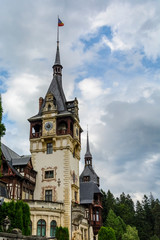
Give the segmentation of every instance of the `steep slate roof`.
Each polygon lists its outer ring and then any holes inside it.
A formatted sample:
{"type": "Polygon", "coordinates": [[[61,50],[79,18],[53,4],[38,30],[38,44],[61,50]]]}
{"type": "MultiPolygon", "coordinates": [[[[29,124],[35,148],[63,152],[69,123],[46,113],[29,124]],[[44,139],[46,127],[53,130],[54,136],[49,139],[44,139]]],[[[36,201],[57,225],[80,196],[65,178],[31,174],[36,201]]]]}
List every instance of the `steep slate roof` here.
{"type": "Polygon", "coordinates": [[[86,151],[85,158],[89,158],[88,157],[92,158],[92,156],[90,152],[89,141],[88,130],[87,133],[87,146],[86,151]]]}
{"type": "Polygon", "coordinates": [[[99,184],[98,179],[99,179],[97,175],[93,169],[91,165],[88,165],[87,167],[86,165],[83,171],[80,176],[80,182],[83,182],[83,177],[86,176],[90,176],[90,181],[93,182],[98,185],[99,184]]]}
{"type": "Polygon", "coordinates": [[[20,156],[8,147],[2,143],[1,144],[1,149],[4,156],[6,160],[10,160],[9,161],[13,159],[14,158],[20,158],[20,156]]]}
{"type": "Polygon", "coordinates": [[[81,182],[80,185],[80,204],[88,204],[93,203],[94,198],[94,194],[96,193],[100,193],[100,191],[97,185],[98,184],[96,184],[93,182],[81,182]]]}
{"type": "Polygon", "coordinates": [[[62,76],[58,75],[54,75],[53,78],[53,79],[49,87],[47,94],[50,93],[52,93],[54,96],[55,97],[57,106],[58,112],[62,112],[67,110],[66,105],[66,100],[62,85],[62,76]]]}
{"type": "Polygon", "coordinates": [[[27,165],[30,159],[31,159],[31,155],[24,156],[20,156],[8,147],[2,143],[1,144],[1,149],[4,156],[6,160],[7,161],[11,163],[9,164],[13,166],[20,165],[27,165]]]}

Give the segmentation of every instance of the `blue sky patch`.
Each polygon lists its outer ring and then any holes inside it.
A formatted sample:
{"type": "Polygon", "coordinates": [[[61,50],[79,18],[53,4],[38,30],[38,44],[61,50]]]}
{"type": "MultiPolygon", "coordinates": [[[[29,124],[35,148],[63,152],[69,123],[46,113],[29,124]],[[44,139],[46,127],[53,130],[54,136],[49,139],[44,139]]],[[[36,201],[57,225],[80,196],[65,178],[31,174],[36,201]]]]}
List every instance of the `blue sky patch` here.
{"type": "Polygon", "coordinates": [[[84,45],[84,51],[85,51],[90,48],[95,44],[99,42],[103,35],[105,35],[110,41],[112,38],[112,33],[111,28],[107,26],[104,26],[100,28],[99,29],[96,33],[97,34],[92,35],[92,34],[87,38],[89,39],[83,38],[80,39],[80,40],[84,45]]]}

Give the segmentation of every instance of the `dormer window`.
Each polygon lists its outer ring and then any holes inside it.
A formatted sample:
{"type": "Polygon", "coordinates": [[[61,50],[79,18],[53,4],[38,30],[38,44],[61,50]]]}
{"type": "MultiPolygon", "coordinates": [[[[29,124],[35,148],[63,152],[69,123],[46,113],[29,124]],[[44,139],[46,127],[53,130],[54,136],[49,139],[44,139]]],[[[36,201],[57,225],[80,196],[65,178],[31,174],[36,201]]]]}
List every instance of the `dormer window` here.
{"type": "Polygon", "coordinates": [[[83,178],[83,182],[89,182],[90,180],[90,176],[84,176],[83,178]]]}

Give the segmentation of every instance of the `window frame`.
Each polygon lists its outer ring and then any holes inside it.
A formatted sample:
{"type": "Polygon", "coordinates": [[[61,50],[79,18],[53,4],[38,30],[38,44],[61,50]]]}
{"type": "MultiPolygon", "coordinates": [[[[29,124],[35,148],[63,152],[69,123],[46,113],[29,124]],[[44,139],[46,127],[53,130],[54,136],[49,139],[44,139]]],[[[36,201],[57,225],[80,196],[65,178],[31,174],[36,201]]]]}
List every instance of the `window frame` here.
{"type": "Polygon", "coordinates": [[[45,201],[49,202],[52,201],[52,189],[46,189],[45,192],[45,201]]]}
{"type": "Polygon", "coordinates": [[[54,179],[54,174],[55,176],[54,171],[53,169],[49,170],[45,170],[44,173],[44,177],[45,181],[47,179],[54,179]],[[51,174],[52,171],[53,174],[51,174]],[[47,175],[48,173],[48,177],[47,175]]]}
{"type": "Polygon", "coordinates": [[[43,219],[39,219],[37,222],[37,236],[42,236],[42,237],[46,236],[46,221],[43,219]]]}
{"type": "Polygon", "coordinates": [[[52,142],[48,142],[47,144],[47,148],[46,153],[48,154],[52,154],[53,152],[53,143],[52,142]]]}
{"type": "Polygon", "coordinates": [[[55,237],[56,233],[57,222],[54,220],[53,219],[50,223],[50,235],[51,237],[55,237]]]}

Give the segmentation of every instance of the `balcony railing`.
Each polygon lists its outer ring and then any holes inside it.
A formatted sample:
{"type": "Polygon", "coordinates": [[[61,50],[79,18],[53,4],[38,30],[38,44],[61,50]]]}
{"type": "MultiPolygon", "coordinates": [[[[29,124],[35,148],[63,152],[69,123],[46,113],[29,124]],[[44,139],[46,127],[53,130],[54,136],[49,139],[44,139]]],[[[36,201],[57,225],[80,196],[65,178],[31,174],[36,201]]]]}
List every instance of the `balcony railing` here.
{"type": "Polygon", "coordinates": [[[42,136],[42,133],[40,132],[34,132],[36,133],[31,133],[31,138],[38,138],[42,136]]]}

